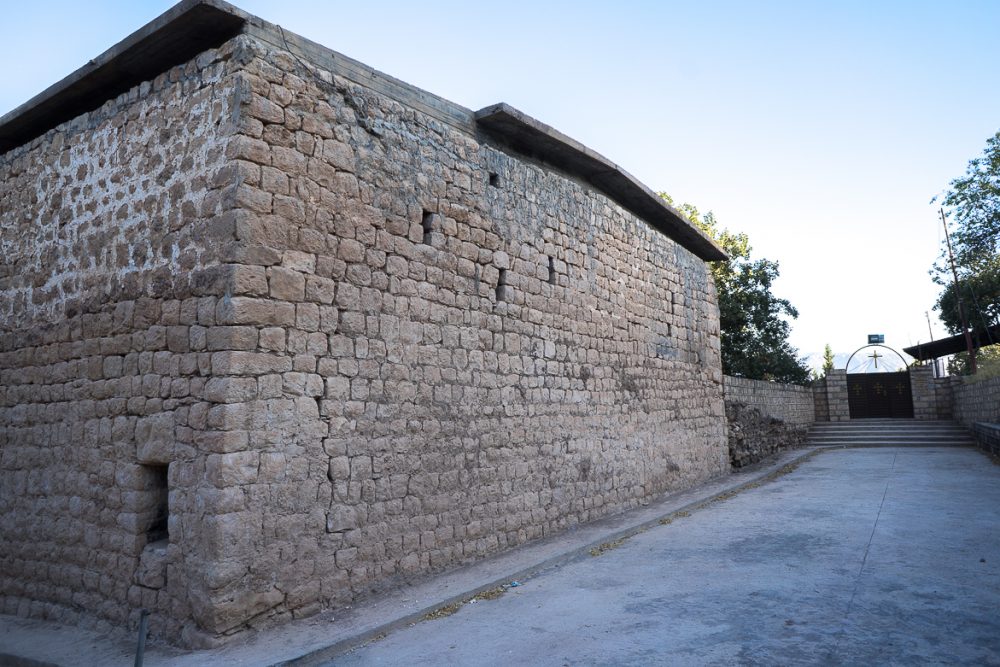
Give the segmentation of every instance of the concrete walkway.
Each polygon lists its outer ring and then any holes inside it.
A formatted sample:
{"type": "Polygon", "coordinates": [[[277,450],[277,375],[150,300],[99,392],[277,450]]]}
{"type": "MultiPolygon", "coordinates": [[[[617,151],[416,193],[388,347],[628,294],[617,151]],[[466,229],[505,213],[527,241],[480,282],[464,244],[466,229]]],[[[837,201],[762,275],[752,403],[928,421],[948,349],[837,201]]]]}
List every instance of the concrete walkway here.
{"type": "MultiPolygon", "coordinates": [[[[592,524],[365,602],[356,609],[313,617],[254,635],[214,651],[182,653],[154,645],[146,656],[146,665],[412,665],[745,664],[1000,664],[1000,469],[976,450],[957,448],[892,448],[789,451],[760,468],[731,475],[626,514],[592,524]]],[[[134,638],[107,639],[78,629],[0,616],[0,665],[7,654],[57,664],[132,665],[134,638]]]]}
{"type": "Polygon", "coordinates": [[[332,665],[589,665],[962,664],[1000,664],[1000,468],[972,449],[836,449],[814,456],[790,474],[640,534],[614,548],[533,577],[497,598],[463,605],[453,615],[417,624],[328,662],[332,665]]]}

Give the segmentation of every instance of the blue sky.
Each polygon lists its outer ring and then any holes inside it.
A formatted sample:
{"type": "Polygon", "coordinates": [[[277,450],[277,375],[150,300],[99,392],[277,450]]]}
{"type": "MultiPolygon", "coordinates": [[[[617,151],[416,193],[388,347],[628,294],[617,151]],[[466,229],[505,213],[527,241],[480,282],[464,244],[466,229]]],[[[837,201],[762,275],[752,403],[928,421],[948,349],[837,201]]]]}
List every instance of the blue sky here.
{"type": "MultiPolygon", "coordinates": [[[[885,333],[887,345],[899,348],[929,339],[926,316],[938,291],[927,274],[942,237],[931,197],[945,189],[1000,127],[1000,2],[519,2],[344,2],[243,0],[240,7],[406,81],[474,109],[503,100],[611,158],[651,187],[715,213],[724,226],[749,234],[756,255],[779,261],[782,274],[774,289],[799,309],[791,341],[803,353],[821,351],[825,343],[846,354],[866,343],[866,333],[885,333]]],[[[0,33],[0,114],[14,108],[166,10],[173,3],[96,0],[86,2],[5,3],[0,33]]],[[[945,334],[931,311],[935,338],[945,334]]]]}

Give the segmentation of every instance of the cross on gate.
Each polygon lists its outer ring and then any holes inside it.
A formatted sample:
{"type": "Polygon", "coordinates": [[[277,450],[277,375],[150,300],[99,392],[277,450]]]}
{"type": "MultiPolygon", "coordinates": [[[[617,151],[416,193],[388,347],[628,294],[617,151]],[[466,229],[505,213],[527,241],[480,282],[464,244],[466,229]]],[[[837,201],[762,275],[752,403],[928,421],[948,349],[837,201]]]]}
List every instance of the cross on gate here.
{"type": "Polygon", "coordinates": [[[874,360],[875,368],[878,368],[878,358],[882,358],[885,356],[883,355],[878,355],[878,353],[876,349],[872,354],[868,356],[874,360]]]}

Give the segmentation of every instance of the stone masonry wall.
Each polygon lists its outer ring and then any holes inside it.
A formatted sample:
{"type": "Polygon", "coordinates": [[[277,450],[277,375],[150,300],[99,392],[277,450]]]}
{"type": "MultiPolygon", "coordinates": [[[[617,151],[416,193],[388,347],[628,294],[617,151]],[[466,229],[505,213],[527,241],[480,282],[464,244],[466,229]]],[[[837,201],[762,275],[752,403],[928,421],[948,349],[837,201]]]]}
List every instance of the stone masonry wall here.
{"type": "Polygon", "coordinates": [[[952,420],[954,417],[953,411],[954,399],[954,391],[951,376],[934,378],[934,392],[936,399],[936,418],[940,420],[952,420]]]}
{"type": "Polygon", "coordinates": [[[727,471],[717,309],[711,277],[703,261],[580,182],[243,35],[0,158],[2,236],[0,370],[0,601],[5,612],[72,622],[134,623],[139,607],[152,608],[151,631],[174,642],[205,647],[244,628],[340,605],[409,577],[454,566],[633,506],[727,471]]]}
{"type": "Polygon", "coordinates": [[[846,421],[850,419],[847,385],[846,369],[831,369],[824,377],[814,382],[813,387],[815,402],[815,416],[817,421],[846,421]]]}
{"type": "Polygon", "coordinates": [[[724,376],[724,391],[726,412],[729,429],[728,434],[730,462],[736,468],[755,463],[775,452],[800,445],[805,439],[808,429],[815,420],[815,402],[813,389],[808,387],[724,376]]]}
{"type": "Polygon", "coordinates": [[[933,420],[939,418],[939,400],[937,394],[937,383],[933,375],[933,369],[931,365],[920,365],[909,368],[911,384],[914,418],[920,420],[933,420]]]}
{"type": "Polygon", "coordinates": [[[975,422],[1000,423],[1000,377],[991,378],[987,380],[967,383],[963,382],[961,377],[952,377],[951,382],[953,397],[953,414],[956,421],[970,428],[975,422]]]}
{"type": "Polygon", "coordinates": [[[249,42],[258,54],[245,68],[249,89],[234,157],[242,179],[238,195],[250,213],[239,239],[248,246],[245,290],[230,300],[238,320],[247,330],[246,346],[230,358],[231,382],[245,389],[244,400],[228,405],[223,423],[240,445],[224,455],[232,504],[223,516],[232,568],[216,599],[221,621],[212,630],[228,633],[250,614],[242,600],[263,590],[282,590],[271,611],[276,618],[344,603],[408,577],[457,565],[638,504],[727,470],[715,290],[706,264],[614,203],[584,186],[328,72],[316,71],[260,42],[249,42]]]}
{"type": "Polygon", "coordinates": [[[220,263],[228,243],[235,242],[235,178],[227,174],[225,153],[237,106],[232,47],[205,53],[0,157],[0,566],[0,612],[106,627],[134,624],[140,607],[151,609],[154,632],[193,642],[191,618],[202,621],[206,606],[190,594],[215,573],[207,564],[214,539],[208,515],[216,500],[207,481],[219,474],[207,452],[215,446],[213,406],[225,389],[212,380],[213,351],[232,348],[233,328],[224,326],[226,267],[220,263]]]}
{"type": "Polygon", "coordinates": [[[739,403],[758,409],[763,416],[776,419],[796,427],[809,427],[815,420],[815,404],[811,387],[740,378],[726,375],[724,379],[724,396],[727,403],[739,403]]]}

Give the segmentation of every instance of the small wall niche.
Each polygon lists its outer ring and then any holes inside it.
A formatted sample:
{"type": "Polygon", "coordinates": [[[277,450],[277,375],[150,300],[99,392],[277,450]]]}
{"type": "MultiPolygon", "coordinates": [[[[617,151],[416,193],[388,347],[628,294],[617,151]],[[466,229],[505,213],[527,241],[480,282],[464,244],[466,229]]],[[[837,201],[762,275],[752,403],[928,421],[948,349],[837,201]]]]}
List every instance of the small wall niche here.
{"type": "Polygon", "coordinates": [[[439,215],[424,209],[422,217],[423,239],[423,244],[432,245],[436,235],[439,233],[440,228],[439,215]]]}
{"type": "Polygon", "coordinates": [[[495,172],[490,171],[488,175],[488,182],[490,186],[495,187],[500,187],[500,179],[499,175],[495,172]]]}
{"type": "Polygon", "coordinates": [[[151,543],[169,539],[169,507],[168,465],[145,465],[147,482],[147,492],[149,497],[148,508],[149,519],[146,531],[147,542],[151,543]]]}
{"type": "Polygon", "coordinates": [[[554,261],[554,257],[548,256],[548,283],[552,285],[556,285],[556,273],[554,261]]]}
{"type": "Polygon", "coordinates": [[[501,268],[499,272],[498,280],[495,294],[497,301],[506,301],[508,297],[507,269],[501,268]]]}

